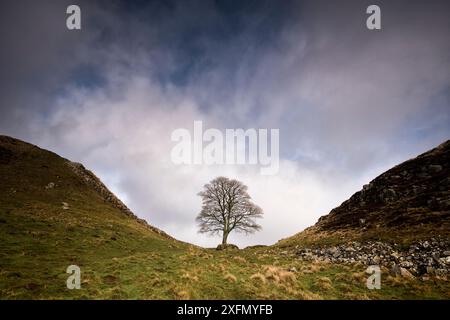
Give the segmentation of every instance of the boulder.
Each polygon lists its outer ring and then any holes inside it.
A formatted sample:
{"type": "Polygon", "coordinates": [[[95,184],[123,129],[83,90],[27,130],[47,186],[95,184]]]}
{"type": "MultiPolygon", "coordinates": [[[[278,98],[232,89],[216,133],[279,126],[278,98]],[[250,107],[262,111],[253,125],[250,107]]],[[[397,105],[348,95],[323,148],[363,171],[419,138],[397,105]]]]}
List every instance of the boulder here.
{"type": "Polygon", "coordinates": [[[414,277],[411,272],[410,273],[407,269],[400,267],[400,275],[405,278],[410,279],[414,279],[414,277]]]}
{"type": "Polygon", "coordinates": [[[224,244],[219,244],[216,248],[216,250],[238,250],[239,248],[239,247],[233,244],[228,244],[222,245],[224,244]]]}

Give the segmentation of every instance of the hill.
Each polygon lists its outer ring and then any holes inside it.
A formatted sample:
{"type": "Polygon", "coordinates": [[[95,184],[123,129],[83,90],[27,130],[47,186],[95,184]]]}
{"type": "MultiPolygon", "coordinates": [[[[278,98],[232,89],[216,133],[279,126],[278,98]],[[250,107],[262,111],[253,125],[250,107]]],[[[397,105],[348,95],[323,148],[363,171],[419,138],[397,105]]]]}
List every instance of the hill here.
{"type": "Polygon", "coordinates": [[[383,277],[383,290],[367,290],[366,284],[365,266],[360,264],[338,264],[303,260],[296,252],[276,246],[247,248],[243,250],[222,250],[206,249],[178,241],[135,216],[95,175],[80,164],[74,163],[51,152],[8,136],[0,136],[0,299],[337,299],[358,299],[449,298],[450,285],[436,276],[425,282],[415,278],[398,280],[396,275],[383,277]],[[66,270],[69,265],[78,265],[81,270],[81,288],[72,290],[66,287],[67,274],[66,270]]]}
{"type": "Polygon", "coordinates": [[[279,242],[286,245],[290,243],[301,244],[330,243],[353,240],[369,240],[394,241],[407,245],[418,240],[428,239],[432,235],[446,238],[450,237],[450,141],[446,141],[437,147],[414,158],[397,165],[374,179],[327,215],[321,217],[315,225],[296,235],[279,242]]]}
{"type": "Polygon", "coordinates": [[[292,250],[300,259],[315,260],[333,263],[358,263],[382,266],[390,269],[390,273],[402,275],[406,277],[420,277],[427,281],[432,274],[446,279],[450,269],[450,141],[447,141],[437,147],[413,159],[403,162],[377,177],[328,214],[321,217],[315,225],[289,238],[281,240],[277,245],[282,248],[292,250]]]}
{"type": "MultiPolygon", "coordinates": [[[[133,254],[145,255],[149,253],[171,251],[176,253],[187,246],[135,216],[123,203],[112,194],[96,176],[81,165],[62,158],[55,154],[19,140],[0,135],[0,174],[2,182],[0,186],[0,238],[1,296],[20,297],[27,296],[40,297],[45,290],[45,296],[60,297],[60,292],[71,295],[63,285],[67,266],[74,264],[80,266],[82,272],[92,278],[104,283],[114,283],[116,279],[102,264],[105,260],[119,264],[121,260],[133,254]]],[[[102,285],[95,289],[100,290],[102,285]]]]}

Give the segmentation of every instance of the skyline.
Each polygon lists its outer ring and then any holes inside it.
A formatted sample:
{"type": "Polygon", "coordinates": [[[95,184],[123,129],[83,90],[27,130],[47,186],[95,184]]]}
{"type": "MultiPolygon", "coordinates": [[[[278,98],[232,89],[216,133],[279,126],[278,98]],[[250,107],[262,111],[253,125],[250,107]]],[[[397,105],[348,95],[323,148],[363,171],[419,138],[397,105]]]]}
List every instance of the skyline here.
{"type": "Polygon", "coordinates": [[[0,133],[28,141],[84,165],[95,173],[136,215],[178,239],[205,246],[214,246],[220,239],[198,235],[195,219],[201,208],[201,200],[197,195],[204,185],[217,176],[235,178],[246,184],[253,199],[265,212],[261,231],[252,236],[230,235],[230,242],[238,245],[271,244],[296,233],[311,225],[379,174],[397,164],[436,146],[450,137],[450,40],[449,3],[445,1],[378,1],[382,18],[382,30],[367,30],[366,25],[368,1],[345,1],[338,4],[321,1],[286,1],[282,6],[274,1],[245,1],[238,5],[222,1],[108,2],[78,1],[82,14],[82,30],[67,30],[65,25],[67,1],[19,2],[5,1],[1,4],[0,97],[0,133]],[[204,128],[229,129],[280,129],[279,172],[272,176],[261,175],[256,167],[248,165],[207,165],[177,166],[171,162],[172,132],[179,128],[191,128],[195,120],[203,121],[204,128]]]}

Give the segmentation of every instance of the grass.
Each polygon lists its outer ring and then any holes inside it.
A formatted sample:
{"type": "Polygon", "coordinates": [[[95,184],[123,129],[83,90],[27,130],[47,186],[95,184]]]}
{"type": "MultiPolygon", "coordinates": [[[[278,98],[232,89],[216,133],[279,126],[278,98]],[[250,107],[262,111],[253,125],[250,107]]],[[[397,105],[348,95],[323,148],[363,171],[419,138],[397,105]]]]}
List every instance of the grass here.
{"type": "Polygon", "coordinates": [[[168,238],[150,229],[136,219],[126,215],[106,201],[68,168],[67,161],[54,154],[20,142],[4,141],[0,140],[0,174],[1,178],[0,191],[0,299],[446,299],[450,298],[450,285],[448,281],[431,278],[427,281],[402,279],[382,274],[382,290],[367,290],[366,283],[365,266],[350,266],[300,261],[293,256],[284,254],[278,246],[219,251],[200,248],[168,238]],[[81,268],[81,290],[69,290],[66,286],[66,268],[73,263],[81,268]],[[44,188],[51,182],[56,183],[54,188],[44,188]],[[4,149],[13,151],[7,158],[4,149]],[[69,208],[64,210],[62,202],[66,202],[69,208]]]}
{"type": "MultiPolygon", "coordinates": [[[[94,237],[91,230],[84,232],[73,231],[71,235],[61,241],[58,236],[30,236],[24,232],[21,238],[9,237],[9,250],[2,248],[0,294],[1,299],[182,299],[396,299],[449,298],[450,286],[448,282],[435,280],[424,282],[417,280],[412,281],[388,276],[382,279],[382,289],[373,291],[365,287],[364,267],[333,265],[303,262],[273,253],[267,255],[264,250],[245,250],[226,252],[197,248],[183,244],[171,244],[165,239],[133,233],[125,228],[116,234],[127,234],[127,237],[121,236],[115,241],[108,240],[109,233],[94,237]],[[81,290],[67,290],[65,281],[68,275],[64,271],[69,264],[78,264],[82,271],[81,290]],[[298,269],[296,273],[287,271],[294,267],[298,269]]],[[[34,225],[41,230],[42,225],[34,225]]]]}

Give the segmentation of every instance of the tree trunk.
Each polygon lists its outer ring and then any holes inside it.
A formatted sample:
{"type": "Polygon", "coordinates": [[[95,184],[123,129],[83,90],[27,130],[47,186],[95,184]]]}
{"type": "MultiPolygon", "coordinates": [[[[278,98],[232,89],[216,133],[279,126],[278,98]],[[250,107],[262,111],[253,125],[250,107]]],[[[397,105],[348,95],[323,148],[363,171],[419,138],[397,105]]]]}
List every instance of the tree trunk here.
{"type": "Polygon", "coordinates": [[[228,231],[225,231],[224,229],[223,234],[222,245],[226,245],[227,243],[228,231]]]}

